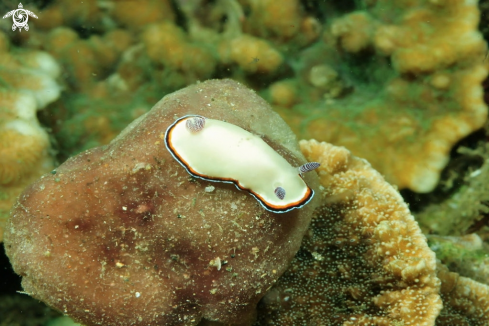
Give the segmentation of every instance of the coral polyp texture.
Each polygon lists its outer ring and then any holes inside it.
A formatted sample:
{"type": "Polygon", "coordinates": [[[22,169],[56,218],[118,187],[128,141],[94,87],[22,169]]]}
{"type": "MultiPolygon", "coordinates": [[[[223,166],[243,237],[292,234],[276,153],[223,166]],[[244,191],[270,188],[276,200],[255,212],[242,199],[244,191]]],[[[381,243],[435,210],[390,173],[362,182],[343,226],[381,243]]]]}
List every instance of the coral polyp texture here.
{"type": "MultiPolygon", "coordinates": [[[[256,304],[286,268],[296,252],[318,202],[314,200],[304,207],[284,214],[274,214],[262,208],[251,195],[229,184],[209,182],[191,177],[165,147],[164,132],[177,118],[190,114],[197,114],[235,124],[261,137],[294,167],[306,163],[290,129],[268,105],[252,91],[232,80],[203,82],[166,96],[148,113],[137,119],[107,146],[91,149],[72,158],[25,190],[14,207],[5,237],[5,248],[16,272],[23,276],[22,284],[25,292],[87,325],[195,325],[204,320],[236,325],[248,325],[254,320],[256,304]]],[[[319,183],[314,172],[303,177],[316,191],[319,183]]]]}
{"type": "Polygon", "coordinates": [[[477,326],[484,326],[489,324],[489,286],[461,276],[454,272],[450,272],[446,266],[439,264],[437,271],[437,275],[440,279],[442,283],[440,291],[444,307],[436,321],[436,326],[466,325],[477,326]]]}
{"type": "Polygon", "coordinates": [[[425,238],[399,193],[390,185],[364,160],[355,157],[344,148],[313,140],[299,142],[306,159],[322,163],[318,170],[320,178],[322,200],[304,240],[300,250],[285,273],[263,299],[259,308],[260,325],[433,325],[442,307],[442,302],[439,295],[440,282],[436,275],[435,255],[428,247],[425,238]]]}
{"type": "Polygon", "coordinates": [[[476,1],[429,1],[421,0],[402,2],[379,0],[365,5],[363,10],[350,13],[332,20],[325,28],[322,44],[317,44],[304,52],[302,63],[297,69],[300,73],[306,93],[317,101],[296,106],[291,109],[277,106],[277,110],[301,138],[311,138],[345,146],[356,155],[365,158],[393,184],[422,193],[432,191],[437,184],[442,169],[446,166],[452,146],[462,138],[482,127],[487,117],[487,107],[483,100],[482,82],[487,76],[486,43],[477,29],[480,15],[476,1]],[[334,84],[325,89],[318,88],[314,70],[319,65],[327,65],[336,71],[340,82],[344,84],[343,91],[334,84]]]}

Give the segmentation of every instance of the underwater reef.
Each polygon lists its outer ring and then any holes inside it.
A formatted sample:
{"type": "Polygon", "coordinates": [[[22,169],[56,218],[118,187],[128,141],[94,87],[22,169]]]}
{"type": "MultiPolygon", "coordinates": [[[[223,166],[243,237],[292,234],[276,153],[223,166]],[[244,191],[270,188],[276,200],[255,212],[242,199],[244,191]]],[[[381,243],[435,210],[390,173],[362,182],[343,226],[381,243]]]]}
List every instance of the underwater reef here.
{"type": "MultiPolygon", "coordinates": [[[[268,144],[295,166],[305,163],[291,131],[260,97],[233,81],[223,80],[200,83],[164,97],[151,111],[136,120],[108,145],[88,150],[70,159],[26,189],[13,209],[5,234],[5,248],[16,272],[23,277],[22,284],[24,291],[87,325],[146,325],[150,323],[162,325],[195,325],[202,319],[237,325],[249,325],[254,318],[256,303],[284,271],[300,245],[318,200],[313,201],[303,208],[282,214],[263,211],[254,198],[230,185],[222,186],[191,177],[166,149],[163,133],[176,117],[199,113],[209,118],[219,118],[248,129],[266,139],[268,144]]],[[[305,178],[315,189],[314,174],[308,174],[305,178]]]]}
{"type": "Polygon", "coordinates": [[[133,122],[108,145],[88,150],[73,157],[26,189],[12,210],[5,234],[5,248],[15,271],[22,276],[23,291],[86,325],[143,325],[150,323],[169,325],[199,325],[210,321],[216,324],[251,325],[257,318],[256,325],[336,324],[341,325],[451,325],[454,321],[467,320],[470,325],[485,325],[489,320],[489,286],[458,275],[439,263],[399,192],[364,160],[354,157],[347,149],[314,140],[300,142],[301,150],[307,160],[319,163],[319,185],[307,176],[308,182],[316,188],[317,197],[305,207],[283,214],[266,211],[251,197],[230,185],[212,185],[208,182],[192,178],[163,147],[168,140],[163,132],[177,117],[196,112],[238,124],[258,134],[296,166],[304,162],[291,131],[261,98],[241,85],[231,80],[213,80],[191,86],[166,96],[150,111],[133,122]]]}
{"type": "MultiPolygon", "coordinates": [[[[9,217],[26,214],[23,201],[37,202],[43,191],[58,199],[41,205],[61,219],[25,220],[22,225],[27,242],[17,237],[11,221],[4,246],[24,278],[24,291],[86,324],[115,320],[131,324],[149,322],[180,325],[208,324],[265,325],[488,325],[489,292],[489,126],[487,122],[488,80],[489,1],[435,0],[388,1],[384,0],[338,1],[294,0],[85,0],[81,1],[35,0],[22,4],[39,17],[29,19],[29,31],[12,31],[12,19],[0,19],[0,244],[9,217]],[[211,184],[192,178],[176,163],[177,176],[161,168],[175,163],[162,144],[167,125],[188,112],[234,123],[271,141],[296,166],[308,160],[321,162],[320,170],[306,175],[317,195],[311,204],[285,215],[301,216],[298,229],[260,207],[254,199],[230,185],[211,184]],[[241,257],[230,258],[219,238],[224,230],[236,239],[250,238],[241,257]],[[113,225],[74,223],[72,207],[95,206],[79,216],[114,216],[113,225]],[[96,279],[113,278],[113,294],[102,297],[101,303],[85,298],[96,279]],[[229,202],[240,201],[224,211],[237,218],[217,226],[207,222],[207,209],[229,202]],[[145,120],[159,110],[175,112],[161,120],[160,133],[144,134],[134,128],[143,122],[154,127],[158,122],[145,120]],[[159,286],[176,289],[173,297],[157,297],[158,286],[146,286],[165,271],[172,276],[159,286]],[[117,188],[140,204],[120,212],[107,203],[118,201],[117,188]],[[207,294],[198,299],[179,290],[183,286],[206,286],[207,294]],[[158,205],[139,203],[145,195],[152,198],[170,188],[173,196],[158,199],[158,205]],[[162,149],[146,163],[145,140],[162,149]],[[210,99],[190,93],[223,84],[210,99]],[[144,293],[130,288],[144,285],[154,300],[143,301],[144,293]],[[185,105],[169,108],[168,100],[180,96],[185,105]],[[182,250],[175,254],[151,249],[151,245],[182,250]],[[260,118],[242,115],[245,110],[264,110],[260,118]],[[52,237],[40,239],[36,230],[41,224],[52,237]],[[107,199],[96,206],[94,190],[104,193],[107,199]],[[112,197],[101,182],[102,176],[114,187],[112,197]],[[113,156],[116,163],[106,167],[99,159],[113,156]],[[62,193],[67,189],[83,198],[79,202],[62,193]],[[59,240],[54,251],[47,249],[49,238],[59,240]],[[175,224],[154,219],[176,215],[175,224]],[[269,237],[278,242],[268,248],[261,241],[269,237]],[[245,289],[239,299],[231,292],[237,287],[245,289]],[[67,242],[84,244],[77,248],[63,248],[67,242]],[[125,146],[138,137],[144,145],[125,146]],[[215,243],[198,242],[207,236],[216,239],[215,243]],[[138,313],[113,313],[138,307],[138,313]],[[175,308],[159,308],[173,299],[175,308]],[[200,271],[193,274],[185,272],[191,265],[200,271]],[[85,268],[86,275],[76,278],[76,272],[85,268]],[[61,295],[77,288],[72,297],[61,295]],[[300,142],[300,152],[290,128],[300,142]],[[229,101],[226,96],[246,99],[229,101]],[[183,251],[181,242],[191,243],[183,251]],[[74,189],[85,183],[83,192],[74,189]],[[242,263],[239,271],[232,261],[242,263]],[[292,241],[286,242],[286,228],[292,241]]],[[[0,287],[0,307],[29,306],[28,297],[0,287]]],[[[0,2],[0,13],[15,9],[19,3],[9,0],[0,2]]],[[[36,314],[30,322],[19,318],[18,325],[46,324],[36,314]]],[[[10,313],[5,325],[17,325],[10,313]]],[[[58,315],[53,311],[44,315],[49,319],[58,315]]],[[[5,259],[5,272],[11,268],[5,259]]]]}

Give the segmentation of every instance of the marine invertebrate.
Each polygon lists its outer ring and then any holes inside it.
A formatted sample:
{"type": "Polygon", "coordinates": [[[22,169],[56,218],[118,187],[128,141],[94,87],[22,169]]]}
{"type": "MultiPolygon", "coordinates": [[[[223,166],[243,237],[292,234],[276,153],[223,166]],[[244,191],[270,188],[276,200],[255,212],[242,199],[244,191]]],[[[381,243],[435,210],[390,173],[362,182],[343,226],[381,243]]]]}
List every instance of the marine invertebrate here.
{"type": "Polygon", "coordinates": [[[65,26],[82,27],[90,26],[91,30],[102,30],[102,20],[104,16],[101,9],[105,7],[103,3],[98,2],[95,0],[88,0],[81,2],[72,3],[58,0],[48,2],[48,6],[37,11],[42,18],[35,21],[35,25],[41,29],[48,30],[65,25],[65,26]]]}
{"type": "Polygon", "coordinates": [[[229,40],[224,40],[219,46],[219,53],[221,62],[226,64],[229,63],[235,63],[243,70],[248,73],[255,73],[272,74],[278,70],[284,60],[283,55],[271,44],[265,40],[246,34],[242,34],[229,40]]]}
{"type": "Polygon", "coordinates": [[[244,0],[239,2],[243,5],[245,11],[249,12],[248,17],[244,20],[243,29],[245,32],[280,44],[295,45],[303,46],[317,39],[320,33],[320,24],[316,18],[307,15],[300,1],[294,0],[286,0],[279,2],[271,0],[264,0],[260,1],[252,0],[244,0]]]}
{"type": "MultiPolygon", "coordinates": [[[[53,161],[49,152],[50,146],[47,132],[40,126],[35,113],[59,97],[61,89],[56,80],[60,72],[60,68],[51,56],[45,52],[33,51],[18,51],[15,55],[8,52],[0,52],[0,80],[3,84],[0,88],[0,242],[3,238],[3,231],[9,210],[24,187],[53,167],[53,161]]],[[[9,43],[5,40],[5,51],[9,48],[9,43]]]]}
{"type": "Polygon", "coordinates": [[[67,73],[67,80],[73,88],[86,90],[93,88],[97,81],[103,80],[111,70],[122,54],[132,43],[132,38],[130,34],[121,30],[113,30],[101,36],[93,35],[86,39],[82,39],[76,32],[69,28],[63,27],[59,27],[50,31],[47,35],[46,47],[64,67],[67,73]]]}
{"type": "Polygon", "coordinates": [[[141,29],[150,24],[165,21],[174,21],[175,17],[170,1],[166,0],[142,0],[137,2],[127,1],[122,2],[118,1],[111,4],[111,16],[120,24],[131,29],[141,29]]]}
{"type": "MultiPolygon", "coordinates": [[[[17,273],[22,274],[25,291],[86,325],[146,325],[150,324],[181,325],[195,325],[204,320],[237,325],[252,323],[256,304],[287,266],[298,248],[317,202],[313,201],[301,209],[278,215],[265,210],[249,195],[226,184],[210,183],[191,178],[172,157],[164,145],[164,132],[174,121],[175,117],[199,113],[211,119],[219,118],[257,134],[294,167],[305,163],[291,131],[260,97],[238,83],[229,80],[217,81],[213,80],[198,84],[166,96],[148,113],[136,120],[106,147],[94,148],[70,159],[50,174],[44,176],[25,191],[14,208],[5,237],[5,248],[17,273]]],[[[311,188],[317,189],[317,177],[312,173],[304,176],[311,188]]]]}
{"type": "Polygon", "coordinates": [[[164,64],[169,70],[182,71],[186,75],[190,75],[194,76],[198,79],[206,79],[210,77],[214,70],[216,65],[216,59],[214,53],[206,46],[200,46],[201,44],[192,42],[181,28],[168,21],[152,24],[147,26],[141,36],[141,37],[146,48],[147,54],[153,64],[158,65],[164,64]]]}
{"type": "Polygon", "coordinates": [[[37,108],[35,99],[29,95],[18,91],[8,91],[0,88],[0,243],[3,239],[3,234],[9,211],[17,197],[26,186],[53,167],[52,159],[48,152],[50,147],[46,131],[40,126],[35,114],[37,108]]]}
{"type": "MultiPolygon", "coordinates": [[[[11,52],[6,52],[0,53],[0,63],[1,73],[0,77],[3,84],[1,89],[15,90],[32,97],[35,101],[36,110],[43,108],[48,104],[53,102],[60,96],[61,88],[56,79],[60,74],[60,68],[58,64],[50,54],[40,51],[21,51],[15,55],[11,52]]],[[[5,102],[3,106],[8,106],[5,102]]]]}
{"type": "Polygon", "coordinates": [[[260,36],[270,36],[285,39],[289,39],[294,36],[299,32],[303,13],[299,1],[293,0],[286,0],[279,3],[272,0],[266,0],[262,1],[245,1],[250,6],[251,14],[250,18],[247,21],[246,27],[252,31],[260,36]]]}
{"type": "Polygon", "coordinates": [[[318,209],[305,236],[300,250],[285,273],[263,299],[259,309],[259,325],[311,325],[315,324],[346,325],[433,325],[442,307],[439,291],[440,282],[436,275],[435,255],[428,247],[425,238],[398,192],[391,186],[365,160],[354,157],[347,149],[312,140],[300,142],[301,149],[308,160],[321,162],[319,169],[321,205],[318,209]]]}
{"type": "Polygon", "coordinates": [[[8,92],[4,90],[0,92],[0,107],[8,109],[0,113],[0,155],[0,184],[7,184],[18,181],[45,157],[49,144],[47,134],[40,126],[35,116],[36,108],[35,101],[30,97],[18,92],[8,92]]]}
{"type": "MultiPolygon", "coordinates": [[[[415,214],[421,226],[426,232],[435,233],[439,235],[445,236],[449,235],[454,236],[466,234],[474,226],[482,227],[485,223],[483,216],[489,214],[489,208],[487,204],[489,201],[489,185],[487,181],[489,177],[489,144],[485,141],[481,141],[476,149],[470,149],[465,147],[459,148],[458,152],[467,160],[478,161],[482,163],[476,168],[463,174],[461,178],[463,182],[463,186],[461,186],[442,202],[430,204],[421,211],[415,214]]],[[[486,135],[489,135],[489,129],[486,125],[486,135]]]]}
{"type": "Polygon", "coordinates": [[[447,163],[450,150],[455,143],[472,132],[482,127],[487,117],[487,107],[483,100],[481,83],[487,77],[488,71],[484,59],[487,47],[477,28],[479,17],[477,2],[454,1],[432,1],[420,0],[404,2],[394,2],[382,0],[367,3],[364,8],[339,17],[324,27],[323,42],[304,51],[300,63],[296,65],[296,73],[304,79],[318,73],[313,70],[318,66],[326,65],[338,72],[339,79],[346,81],[349,91],[339,96],[330,96],[325,100],[314,95],[314,88],[301,92],[305,96],[292,109],[277,107],[277,111],[303,140],[312,138],[347,147],[356,155],[365,158],[392,183],[400,187],[423,193],[433,190],[439,179],[440,173],[447,163]],[[369,139],[368,145],[363,139],[369,139]]]}
{"type": "Polygon", "coordinates": [[[241,190],[245,190],[252,194],[265,209],[275,213],[284,213],[297,208],[301,208],[312,200],[315,192],[303,181],[302,174],[313,170],[320,165],[314,162],[305,163],[298,168],[294,168],[279,154],[258,136],[232,124],[219,120],[209,119],[196,115],[188,115],[176,120],[167,130],[165,134],[165,145],[175,159],[192,175],[205,180],[231,183],[241,190]]]}
{"type": "Polygon", "coordinates": [[[375,29],[375,26],[372,21],[372,17],[365,12],[355,12],[337,19],[332,23],[330,29],[332,34],[338,41],[343,49],[351,53],[356,53],[362,51],[370,45],[371,39],[375,29]]]}
{"type": "Polygon", "coordinates": [[[436,321],[436,326],[464,325],[479,326],[483,326],[489,324],[489,285],[482,284],[468,278],[460,276],[456,273],[450,272],[446,266],[439,264],[437,268],[437,275],[440,279],[442,283],[440,291],[444,306],[439,316],[436,321]]]}
{"type": "Polygon", "coordinates": [[[269,88],[269,95],[270,99],[273,104],[278,105],[285,107],[291,107],[298,100],[297,87],[296,83],[292,80],[287,80],[281,81],[271,84],[269,88]]]}

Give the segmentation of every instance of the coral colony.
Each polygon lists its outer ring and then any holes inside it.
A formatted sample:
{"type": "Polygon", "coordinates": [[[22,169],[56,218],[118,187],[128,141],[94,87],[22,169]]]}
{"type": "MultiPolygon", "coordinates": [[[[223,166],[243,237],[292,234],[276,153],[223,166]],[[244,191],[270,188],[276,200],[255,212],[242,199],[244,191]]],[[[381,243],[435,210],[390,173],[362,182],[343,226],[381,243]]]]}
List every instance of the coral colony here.
{"type": "MultiPolygon", "coordinates": [[[[12,31],[10,16],[0,34],[0,237],[15,272],[22,276],[23,291],[84,325],[265,325],[489,326],[489,260],[487,256],[489,209],[489,156],[487,114],[487,43],[488,1],[422,0],[399,1],[203,0],[74,1],[48,0],[22,4],[38,16],[24,32],[12,31]],[[397,189],[422,199],[410,211],[397,189]],[[455,152],[454,146],[470,134],[474,135],[455,152]],[[447,165],[452,155],[459,155],[454,165],[447,165]]],[[[2,15],[16,10],[17,4],[0,3],[2,15]]]]}

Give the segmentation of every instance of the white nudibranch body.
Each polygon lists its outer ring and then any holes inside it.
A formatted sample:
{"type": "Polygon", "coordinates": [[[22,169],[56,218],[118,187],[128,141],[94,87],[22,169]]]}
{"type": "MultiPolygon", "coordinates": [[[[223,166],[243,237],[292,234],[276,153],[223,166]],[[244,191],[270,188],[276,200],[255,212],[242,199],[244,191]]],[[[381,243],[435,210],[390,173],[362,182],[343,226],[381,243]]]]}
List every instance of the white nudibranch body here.
{"type": "Polygon", "coordinates": [[[282,213],[305,206],[314,197],[314,192],[303,180],[301,173],[309,171],[292,166],[279,154],[258,136],[230,123],[212,119],[208,119],[197,115],[188,115],[178,119],[168,127],[165,136],[165,143],[167,148],[172,155],[191,175],[208,181],[234,183],[238,189],[246,191],[253,195],[266,210],[277,213],[282,213]]]}

